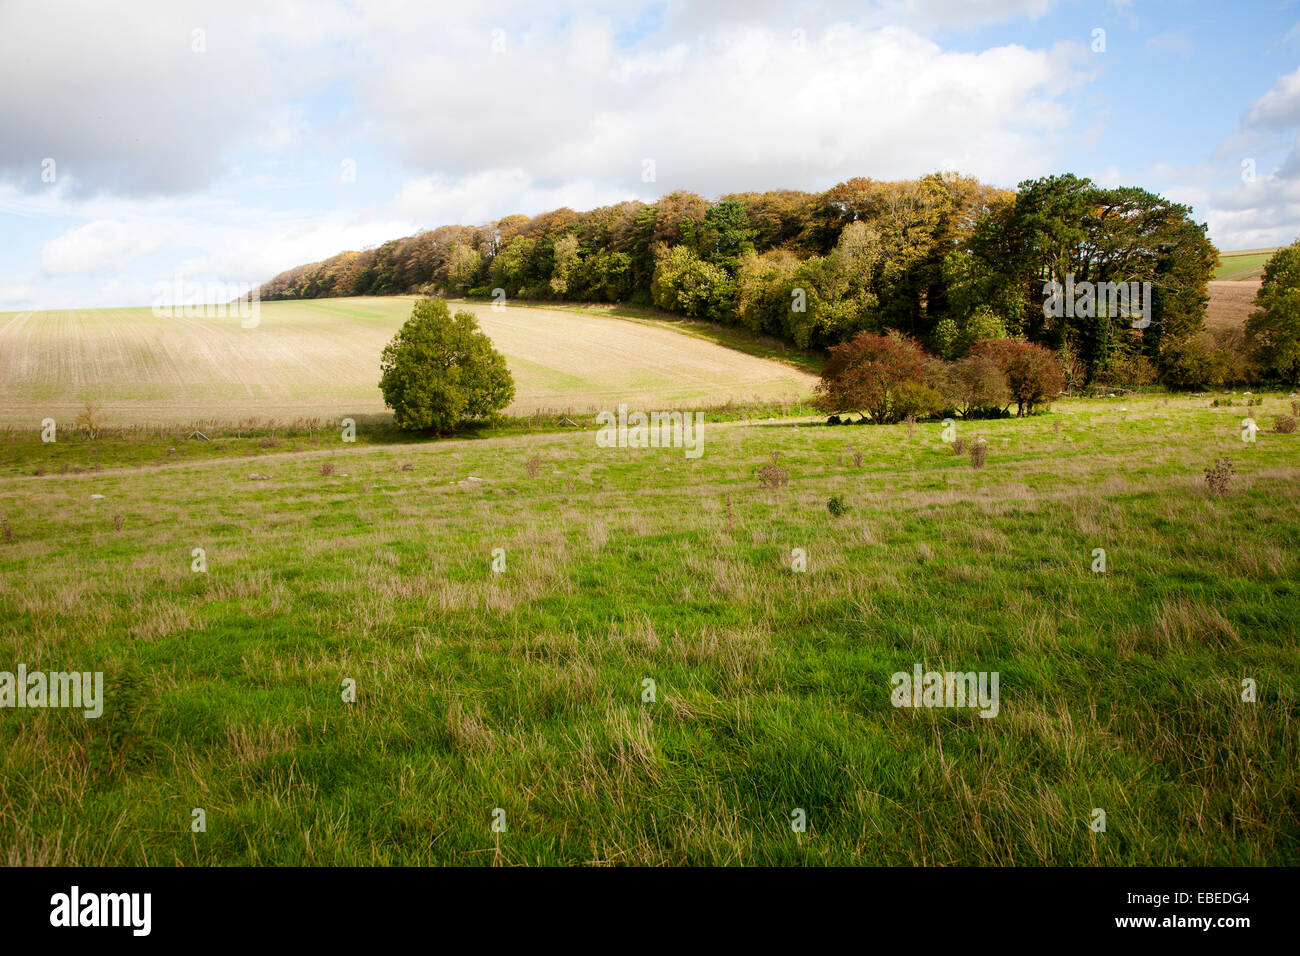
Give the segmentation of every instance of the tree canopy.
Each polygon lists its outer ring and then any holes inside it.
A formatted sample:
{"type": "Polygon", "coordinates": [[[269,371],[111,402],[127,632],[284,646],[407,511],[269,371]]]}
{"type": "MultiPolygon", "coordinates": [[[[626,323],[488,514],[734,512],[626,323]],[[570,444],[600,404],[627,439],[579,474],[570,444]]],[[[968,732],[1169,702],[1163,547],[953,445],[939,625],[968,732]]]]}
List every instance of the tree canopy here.
{"type": "Polygon", "coordinates": [[[514,399],[514,383],[503,356],[494,349],[470,312],[459,311],[452,317],[444,300],[428,298],[416,302],[410,317],[382,352],[380,388],[387,406],[393,409],[395,422],[402,428],[451,432],[463,421],[493,418],[514,399]]]}
{"type": "MultiPolygon", "coordinates": [[[[1013,192],[953,173],[937,173],[896,183],[856,177],[818,194],[787,190],[726,194],[714,202],[689,191],[676,191],[650,204],[631,201],[581,212],[563,208],[533,216],[513,215],[478,226],[449,225],[284,272],[261,287],[262,299],[399,293],[632,303],[767,333],[806,349],[827,349],[863,333],[901,333],[948,360],[961,360],[983,340],[1005,338],[1041,345],[1057,354],[1070,386],[1142,377],[1157,366],[1171,382],[1187,364],[1203,331],[1208,282],[1218,255],[1188,208],[1137,187],[1106,188],[1068,173],[1024,182],[1013,192]],[[1100,295],[1084,309],[1057,316],[1045,307],[1045,282],[1130,284],[1151,293],[1142,304],[1151,321],[1138,324],[1100,295]]],[[[1257,320],[1258,338],[1269,350],[1269,368],[1290,362],[1277,317],[1257,320]]],[[[1272,293],[1261,313],[1275,317],[1283,299],[1272,293]]]]}

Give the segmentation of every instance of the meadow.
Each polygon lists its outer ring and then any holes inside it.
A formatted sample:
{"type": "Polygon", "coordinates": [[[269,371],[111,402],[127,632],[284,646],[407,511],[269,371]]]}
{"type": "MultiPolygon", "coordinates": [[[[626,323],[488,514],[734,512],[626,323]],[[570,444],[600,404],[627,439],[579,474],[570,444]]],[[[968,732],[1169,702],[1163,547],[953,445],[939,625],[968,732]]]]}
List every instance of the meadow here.
{"type": "Polygon", "coordinates": [[[1213,276],[1215,281],[1234,281],[1257,280],[1262,278],[1263,268],[1268,259],[1277,251],[1277,247],[1220,253],[1219,261],[1213,276]]]}
{"type": "Polygon", "coordinates": [[[0,710],[0,855],[9,864],[1300,864],[1299,435],[1271,431],[1293,399],[1155,395],[1063,400],[1031,419],[957,422],[958,438],[986,440],[982,469],[943,440],[940,424],[835,427],[780,411],[707,425],[700,459],[676,449],[597,448],[590,418],[577,429],[505,429],[455,441],[392,441],[363,423],[352,445],[333,427],[288,434],[125,434],[93,440],[73,430],[44,445],[32,429],[0,432],[0,669],[104,670],[108,699],[97,721],[66,710],[0,710]],[[891,674],[924,669],[999,672],[999,713],[891,706],[891,674]],[[1206,485],[1204,470],[1225,457],[1235,471],[1220,495],[1206,485]],[[1261,425],[1254,444],[1240,438],[1247,414],[1261,425]],[[206,572],[192,570],[194,548],[204,548],[206,572]]]}

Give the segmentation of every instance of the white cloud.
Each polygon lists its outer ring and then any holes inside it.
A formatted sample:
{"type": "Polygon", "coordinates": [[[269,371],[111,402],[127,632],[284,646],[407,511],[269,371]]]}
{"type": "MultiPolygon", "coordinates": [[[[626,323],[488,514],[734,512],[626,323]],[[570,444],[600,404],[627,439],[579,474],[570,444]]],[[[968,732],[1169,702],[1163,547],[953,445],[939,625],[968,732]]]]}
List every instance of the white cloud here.
{"type": "MultiPolygon", "coordinates": [[[[1084,37],[1049,47],[949,45],[947,37],[988,24],[1041,18],[1061,0],[722,0],[710,4],[647,0],[422,5],[408,0],[303,5],[291,0],[141,0],[127,9],[68,0],[0,5],[0,213],[33,220],[60,215],[85,223],[40,248],[41,276],[0,283],[1,302],[33,293],[43,302],[80,294],[98,303],[147,290],[158,268],[231,281],[258,281],[294,265],[449,222],[473,223],[564,206],[581,209],[688,188],[705,195],[765,188],[821,189],[852,176],[902,178],[951,167],[1003,186],[1060,169],[1104,139],[1107,101],[1086,109],[1073,93],[1101,73],[1084,37]],[[340,158],[355,157],[364,175],[345,188],[337,182],[340,158]],[[40,159],[58,161],[58,184],[40,183],[40,159]],[[505,52],[492,53],[492,30],[504,30],[505,52]],[[193,51],[194,29],[204,29],[204,53],[193,51]],[[655,181],[642,180],[645,159],[655,161],[655,181]],[[89,281],[107,270],[129,270],[127,275],[89,281]]],[[[1205,200],[1220,244],[1291,229],[1300,221],[1288,162],[1267,174],[1261,162],[1259,189],[1209,188],[1210,174],[1190,164],[1137,182],[1174,182],[1165,194],[1205,200]]],[[[1254,102],[1237,137],[1252,149],[1267,135],[1280,142],[1300,125],[1299,69],[1254,102]]],[[[1149,50],[1184,55],[1185,33],[1152,35],[1149,50]]],[[[1120,163],[1101,178],[1134,182],[1120,163]]],[[[1129,16],[1130,4],[1113,0],[1107,14],[1129,16]]],[[[1239,160],[1218,156],[1219,174],[1239,160]]]]}
{"type": "Polygon", "coordinates": [[[475,71],[468,56],[408,57],[396,37],[398,66],[369,80],[364,91],[383,139],[402,149],[411,166],[433,167],[458,180],[486,169],[525,170],[543,189],[585,180],[640,193],[689,188],[710,195],[738,189],[784,187],[822,188],[848,176],[905,177],[936,169],[947,156],[968,156],[967,171],[1007,184],[1051,166],[1063,150],[1070,117],[1054,95],[1078,77],[1081,49],[1063,46],[1047,51],[1006,45],[975,54],[948,52],[918,34],[899,28],[867,29],[841,24],[795,42],[788,33],[760,25],[718,30],[684,46],[623,58],[590,28],[567,30],[547,41],[521,41],[514,53],[478,58],[481,88],[468,98],[460,78],[475,71]],[[647,188],[640,177],[646,157],[656,162],[656,185],[647,188]],[[556,57],[554,48],[590,44],[583,58],[556,57]]]}
{"type": "Polygon", "coordinates": [[[44,245],[41,252],[42,270],[49,275],[62,275],[99,272],[111,269],[122,269],[133,260],[162,246],[169,238],[167,230],[150,223],[124,223],[114,219],[101,219],[71,230],[44,245]]]}
{"type": "Polygon", "coordinates": [[[564,183],[549,187],[541,187],[522,169],[496,169],[473,174],[454,180],[436,174],[408,181],[389,206],[395,215],[417,219],[427,227],[448,224],[479,224],[515,211],[531,214],[567,206],[576,210],[586,210],[641,197],[631,190],[612,188],[589,180],[564,183]]]}
{"type": "Polygon", "coordinates": [[[299,214],[276,217],[264,224],[214,227],[194,223],[196,242],[206,252],[177,262],[176,273],[185,278],[217,278],[225,281],[257,283],[291,267],[324,259],[343,251],[359,249],[413,233],[418,226],[410,219],[372,218],[353,220],[340,216],[322,218],[299,214]]]}
{"type": "Polygon", "coordinates": [[[1248,127],[1290,127],[1300,124],[1300,69],[1280,78],[1272,88],[1252,104],[1245,121],[1248,127]]]}

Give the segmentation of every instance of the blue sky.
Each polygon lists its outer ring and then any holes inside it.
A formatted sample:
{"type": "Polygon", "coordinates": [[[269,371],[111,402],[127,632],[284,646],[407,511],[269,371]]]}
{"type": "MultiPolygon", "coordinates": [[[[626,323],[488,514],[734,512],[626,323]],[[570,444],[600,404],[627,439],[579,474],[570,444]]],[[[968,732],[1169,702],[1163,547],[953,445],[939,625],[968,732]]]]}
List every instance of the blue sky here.
{"type": "Polygon", "coordinates": [[[567,205],[578,209],[685,188],[710,196],[741,189],[821,189],[852,176],[904,178],[953,167],[1000,185],[1067,170],[1107,184],[1139,185],[1189,205],[1222,250],[1283,244],[1300,236],[1300,9],[1290,0],[1220,3],[1179,0],[898,0],[809,2],[431,3],[141,0],[123,7],[54,1],[0,7],[0,310],[150,304],[159,281],[257,283],[288,267],[450,222],[475,223],[567,205]]]}

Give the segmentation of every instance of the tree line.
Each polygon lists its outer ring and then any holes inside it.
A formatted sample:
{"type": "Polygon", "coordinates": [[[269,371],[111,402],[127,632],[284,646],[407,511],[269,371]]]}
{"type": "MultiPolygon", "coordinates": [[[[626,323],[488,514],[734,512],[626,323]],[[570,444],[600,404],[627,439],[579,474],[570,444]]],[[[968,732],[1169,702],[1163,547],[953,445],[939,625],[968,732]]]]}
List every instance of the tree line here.
{"type": "Polygon", "coordinates": [[[564,208],[534,216],[514,215],[479,226],[449,225],[286,271],[261,287],[262,299],[415,293],[444,296],[640,304],[771,335],[805,349],[828,350],[860,335],[904,337],[952,364],[976,354],[986,340],[1026,341],[1052,351],[1066,386],[1136,387],[1160,379],[1174,386],[1197,388],[1254,380],[1267,370],[1246,330],[1206,331],[1207,284],[1219,256],[1189,208],[1137,187],[1106,188],[1070,174],[1035,179],[1007,191],[955,173],[938,173],[894,183],[856,177],[820,193],[785,190],[727,194],[714,201],[680,190],[649,204],[632,201],[582,212],[564,208]],[[1044,307],[1053,281],[1078,289],[1101,289],[1107,283],[1144,290],[1141,321],[1098,294],[1057,315],[1044,307]]]}

